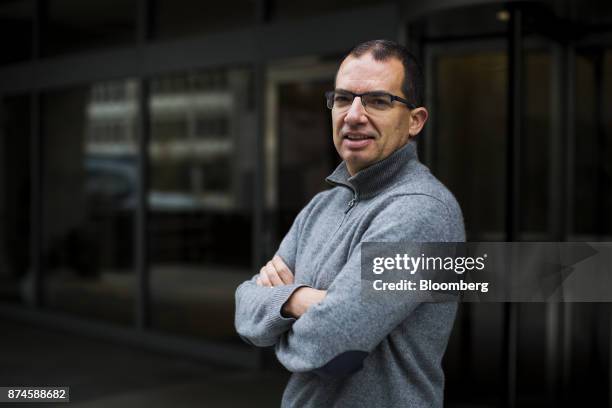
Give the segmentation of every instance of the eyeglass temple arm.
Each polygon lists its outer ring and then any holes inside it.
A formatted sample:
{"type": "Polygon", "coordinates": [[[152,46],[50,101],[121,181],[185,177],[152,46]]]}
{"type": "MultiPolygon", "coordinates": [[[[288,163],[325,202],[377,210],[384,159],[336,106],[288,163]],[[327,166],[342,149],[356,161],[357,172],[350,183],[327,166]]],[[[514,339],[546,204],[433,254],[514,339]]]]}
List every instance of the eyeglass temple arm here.
{"type": "Polygon", "coordinates": [[[417,107],[415,104],[410,102],[406,99],[398,96],[392,95],[391,94],[392,99],[404,103],[408,108],[412,109],[416,109],[417,107]]]}

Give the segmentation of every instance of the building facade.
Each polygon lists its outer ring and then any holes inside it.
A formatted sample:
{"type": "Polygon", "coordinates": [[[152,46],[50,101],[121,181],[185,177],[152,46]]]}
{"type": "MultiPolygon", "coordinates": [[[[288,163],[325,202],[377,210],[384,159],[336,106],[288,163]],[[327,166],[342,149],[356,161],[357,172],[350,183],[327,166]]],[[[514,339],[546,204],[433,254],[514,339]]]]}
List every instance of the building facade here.
{"type": "MultiPolygon", "coordinates": [[[[0,3],[0,187],[0,313],[41,324],[53,325],[236,365],[263,366],[273,359],[269,352],[252,349],[239,340],[233,329],[233,292],[238,283],[253,275],[274,251],[299,209],[317,192],[327,187],[323,180],[338,163],[323,93],[331,88],[340,56],[360,41],[388,37],[407,45],[421,59],[426,76],[426,105],[432,114],[419,143],[420,157],[453,192],[463,208],[469,241],[611,241],[612,231],[612,6],[606,1],[392,1],[310,1],[305,6],[283,1],[246,0],[208,5],[190,0],[73,1],[69,0],[13,0],[0,3]]],[[[513,406],[572,405],[588,392],[602,406],[612,406],[612,308],[606,304],[462,304],[445,361],[448,401],[513,406]]]]}

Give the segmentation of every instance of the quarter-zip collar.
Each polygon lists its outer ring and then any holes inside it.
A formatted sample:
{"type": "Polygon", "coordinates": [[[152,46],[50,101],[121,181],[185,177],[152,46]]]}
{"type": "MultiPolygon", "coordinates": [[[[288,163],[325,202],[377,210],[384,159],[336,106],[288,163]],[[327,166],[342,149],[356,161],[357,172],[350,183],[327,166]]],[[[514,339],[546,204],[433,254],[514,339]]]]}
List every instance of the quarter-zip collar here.
{"type": "Polygon", "coordinates": [[[404,146],[394,152],[386,158],[358,172],[353,176],[351,176],[344,161],[340,163],[331,175],[326,178],[327,182],[333,185],[341,185],[350,188],[353,192],[356,200],[370,197],[375,195],[387,188],[393,185],[394,180],[397,180],[398,173],[407,171],[411,165],[418,161],[416,147],[416,143],[411,141],[404,146]]]}

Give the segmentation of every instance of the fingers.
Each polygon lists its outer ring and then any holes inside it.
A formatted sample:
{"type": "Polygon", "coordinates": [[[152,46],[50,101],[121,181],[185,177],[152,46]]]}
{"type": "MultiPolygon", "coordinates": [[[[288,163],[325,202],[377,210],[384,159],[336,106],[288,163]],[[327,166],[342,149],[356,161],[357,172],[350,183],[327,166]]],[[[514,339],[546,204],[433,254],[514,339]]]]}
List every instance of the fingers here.
{"type": "Polygon", "coordinates": [[[294,283],[294,276],[290,269],[285,263],[280,256],[276,255],[272,258],[271,262],[275,269],[278,275],[284,284],[290,284],[294,283]]]}
{"type": "Polygon", "coordinates": [[[261,286],[270,287],[273,285],[272,284],[266,273],[266,266],[265,266],[260,269],[260,271],[258,280],[260,285],[261,286]]]}
{"type": "Polygon", "coordinates": [[[274,265],[270,260],[266,265],[265,270],[265,272],[268,278],[272,284],[272,286],[279,286],[284,284],[284,283],[274,265]]]}
{"type": "Polygon", "coordinates": [[[259,278],[261,284],[260,286],[270,287],[284,285],[283,281],[282,281],[271,262],[269,262],[260,269],[259,278]]]}
{"type": "Polygon", "coordinates": [[[294,275],[282,259],[280,256],[275,256],[261,268],[258,278],[256,280],[257,285],[262,286],[271,287],[285,285],[294,283],[294,275]]]}

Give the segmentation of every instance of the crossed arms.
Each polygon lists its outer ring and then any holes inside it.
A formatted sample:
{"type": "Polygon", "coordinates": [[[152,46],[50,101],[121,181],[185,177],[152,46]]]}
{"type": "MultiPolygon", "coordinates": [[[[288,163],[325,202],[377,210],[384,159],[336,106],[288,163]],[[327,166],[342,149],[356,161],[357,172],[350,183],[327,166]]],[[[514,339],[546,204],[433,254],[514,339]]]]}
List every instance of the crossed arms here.
{"type": "MultiPolygon", "coordinates": [[[[274,346],[277,358],[291,372],[314,372],[322,375],[343,376],[360,369],[364,358],[394,329],[414,311],[420,303],[407,296],[399,303],[393,297],[381,296],[374,299],[364,299],[360,296],[361,288],[361,244],[356,245],[345,263],[337,273],[332,273],[336,276],[327,291],[318,290],[296,282],[293,273],[295,269],[297,245],[305,215],[302,211],[282,243],[276,256],[262,268],[258,274],[238,287],[236,294],[236,328],[241,337],[257,347],[274,346]]],[[[446,224],[446,208],[438,201],[422,195],[409,195],[394,200],[371,221],[370,226],[361,238],[360,242],[394,242],[409,239],[419,242],[431,241],[433,237],[445,237],[444,231],[438,230],[446,224]],[[397,222],[382,222],[392,216],[397,222]],[[416,222],[413,216],[417,210],[420,216],[416,222]]],[[[325,274],[331,271],[318,271],[325,274]]]]}
{"type": "MultiPolygon", "coordinates": [[[[315,289],[307,286],[303,286],[296,289],[282,307],[282,315],[289,317],[298,318],[304,314],[311,306],[318,303],[324,299],[327,291],[315,289]]],[[[267,263],[262,267],[259,274],[256,278],[256,285],[270,288],[285,285],[289,285],[294,283],[294,274],[285,263],[280,256],[276,255],[267,263]]]]}

